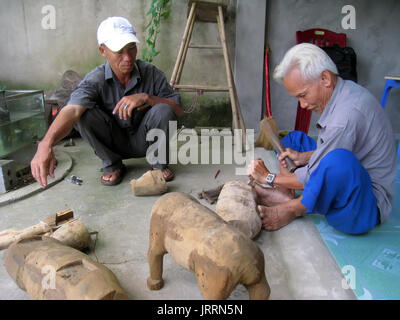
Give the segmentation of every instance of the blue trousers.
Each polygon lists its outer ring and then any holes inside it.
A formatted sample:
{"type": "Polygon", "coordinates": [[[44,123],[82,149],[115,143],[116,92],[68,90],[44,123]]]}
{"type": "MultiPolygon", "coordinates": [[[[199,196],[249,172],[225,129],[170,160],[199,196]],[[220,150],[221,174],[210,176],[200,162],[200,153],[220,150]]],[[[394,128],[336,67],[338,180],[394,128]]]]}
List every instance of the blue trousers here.
{"type": "MultiPolygon", "coordinates": [[[[351,151],[344,149],[335,149],[328,153],[320,162],[318,166],[312,173],[304,188],[301,202],[307,209],[306,213],[316,213],[324,215],[331,226],[342,232],[352,234],[359,234],[367,232],[380,223],[380,217],[376,198],[373,191],[370,175],[351,151]]],[[[316,149],[316,142],[311,138],[302,132],[298,131],[293,131],[286,136],[281,140],[284,147],[292,149],[301,152],[311,151],[316,149]]]]}

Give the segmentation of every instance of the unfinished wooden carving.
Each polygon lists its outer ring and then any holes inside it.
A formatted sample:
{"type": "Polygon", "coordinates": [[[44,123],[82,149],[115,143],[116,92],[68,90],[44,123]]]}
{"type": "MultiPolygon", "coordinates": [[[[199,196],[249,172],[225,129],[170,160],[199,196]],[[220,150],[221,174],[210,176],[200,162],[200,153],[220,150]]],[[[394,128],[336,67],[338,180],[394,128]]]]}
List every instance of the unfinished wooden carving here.
{"type": "Polygon", "coordinates": [[[95,262],[88,256],[82,252],[62,244],[60,241],[44,236],[38,236],[31,238],[15,242],[9,246],[5,254],[5,266],[7,271],[21,289],[25,290],[33,299],[56,300],[111,300],[128,299],[127,295],[121,287],[115,275],[107,268],[101,264],[95,262]]]}
{"type": "Polygon", "coordinates": [[[151,215],[148,260],[150,267],[150,276],[146,282],[150,290],[160,290],[163,285],[163,256],[167,253],[171,254],[177,263],[187,269],[194,272],[201,292],[204,299],[227,299],[238,284],[242,284],[247,288],[250,299],[267,299],[270,294],[270,289],[265,276],[264,263],[264,255],[258,246],[248,237],[238,230],[227,223],[215,213],[198,202],[194,197],[183,193],[174,192],[162,196],[153,206],[151,215]]]}
{"type": "Polygon", "coordinates": [[[88,247],[91,241],[90,235],[85,225],[80,220],[76,219],[68,222],[64,224],[53,232],[47,235],[53,238],[58,240],[63,243],[63,244],[79,250],[82,250],[88,247]]]}
{"type": "Polygon", "coordinates": [[[158,195],[166,193],[168,189],[166,182],[164,178],[161,170],[149,170],[138,179],[133,179],[130,183],[133,194],[137,196],[152,195],[158,195]]]}
{"type": "Polygon", "coordinates": [[[256,199],[256,195],[251,186],[244,182],[240,181],[232,181],[225,183],[219,195],[216,207],[216,213],[230,224],[236,227],[249,237],[252,239],[260,233],[262,227],[262,223],[258,213],[256,199]]]}
{"type": "Polygon", "coordinates": [[[38,235],[47,235],[59,240],[65,244],[79,250],[83,249],[89,246],[91,238],[88,231],[84,224],[79,220],[74,218],[72,210],[69,209],[61,211],[46,217],[41,221],[39,223],[21,230],[12,229],[8,229],[0,232],[0,250],[7,248],[14,242],[29,238],[38,235]]]}

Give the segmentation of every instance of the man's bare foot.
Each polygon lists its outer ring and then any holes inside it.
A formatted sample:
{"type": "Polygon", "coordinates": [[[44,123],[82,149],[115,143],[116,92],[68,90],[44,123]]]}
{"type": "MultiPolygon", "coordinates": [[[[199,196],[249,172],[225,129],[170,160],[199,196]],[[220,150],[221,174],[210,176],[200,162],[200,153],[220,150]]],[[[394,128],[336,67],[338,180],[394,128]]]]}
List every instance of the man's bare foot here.
{"type": "Polygon", "coordinates": [[[152,170],[156,170],[158,169],[162,171],[163,176],[165,180],[166,181],[168,182],[174,179],[174,173],[167,167],[163,169],[154,167],[152,167],[152,170]]]}
{"type": "Polygon", "coordinates": [[[279,229],[285,226],[291,222],[295,219],[302,216],[306,212],[306,208],[300,201],[301,197],[296,199],[291,200],[284,203],[276,206],[268,207],[260,205],[257,207],[261,218],[263,227],[269,231],[274,231],[279,229]]]}
{"type": "Polygon", "coordinates": [[[126,168],[124,165],[120,166],[122,167],[111,172],[103,172],[102,176],[101,177],[101,182],[102,184],[107,186],[111,186],[119,184],[122,180],[124,173],[125,175],[126,168]]]}
{"type": "Polygon", "coordinates": [[[253,190],[255,190],[257,197],[257,204],[265,206],[275,206],[281,204],[290,200],[294,199],[294,190],[279,186],[277,186],[274,188],[265,188],[261,186],[256,183],[252,183],[253,190]]]}
{"type": "Polygon", "coordinates": [[[164,168],[166,169],[162,169],[162,173],[165,180],[166,181],[168,182],[174,179],[174,173],[168,168],[164,168]]]}

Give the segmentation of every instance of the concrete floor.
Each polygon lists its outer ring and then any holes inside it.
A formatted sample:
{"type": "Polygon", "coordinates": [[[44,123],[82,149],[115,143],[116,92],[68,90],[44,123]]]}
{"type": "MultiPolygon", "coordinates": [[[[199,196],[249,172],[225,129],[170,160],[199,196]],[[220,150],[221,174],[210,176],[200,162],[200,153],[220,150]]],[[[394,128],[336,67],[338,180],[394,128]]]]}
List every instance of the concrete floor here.
{"type": "MultiPolygon", "coordinates": [[[[151,208],[158,197],[135,197],[131,192],[129,183],[131,179],[137,178],[150,168],[144,159],[133,159],[123,162],[127,165],[128,171],[120,186],[108,187],[99,184],[101,163],[87,144],[80,139],[75,139],[76,146],[64,147],[62,142],[56,148],[58,154],[66,153],[73,160],[71,170],[66,174],[77,175],[85,182],[80,186],[62,180],[46,190],[32,195],[27,198],[0,206],[0,230],[11,228],[21,229],[37,223],[45,216],[69,208],[73,210],[76,217],[83,221],[90,231],[99,231],[95,252],[100,262],[123,263],[117,264],[106,264],[115,274],[131,299],[156,300],[191,300],[202,299],[194,274],[177,265],[171,256],[166,255],[164,259],[164,287],[159,291],[151,291],[146,288],[146,281],[149,272],[147,258],[149,225],[151,208]]],[[[263,251],[266,263],[266,275],[271,288],[270,300],[290,299],[356,299],[351,289],[343,289],[342,285],[343,275],[311,220],[306,217],[296,220],[287,226],[275,232],[262,231],[255,241],[263,251]]],[[[176,174],[175,180],[168,183],[169,190],[189,193],[197,198],[197,193],[204,189],[210,189],[228,181],[236,179],[246,181],[246,177],[235,175],[236,165],[178,165],[171,165],[176,174]],[[221,170],[219,176],[214,179],[217,170],[221,170]]],[[[31,299],[24,291],[18,288],[5,269],[4,265],[0,263],[0,299],[31,299]]],[[[240,284],[231,295],[229,299],[248,299],[248,293],[240,284]]],[[[274,166],[270,153],[256,149],[256,155],[264,158],[274,166]]],[[[203,200],[199,201],[215,210],[215,205],[210,205],[203,200]]],[[[10,197],[8,194],[0,195],[0,202],[5,196],[10,197]]],[[[5,249],[0,254],[0,259],[3,260],[5,249]]],[[[93,251],[89,251],[89,255],[94,258],[93,251]]],[[[68,168],[68,164],[63,164],[64,168],[68,168]]]]}

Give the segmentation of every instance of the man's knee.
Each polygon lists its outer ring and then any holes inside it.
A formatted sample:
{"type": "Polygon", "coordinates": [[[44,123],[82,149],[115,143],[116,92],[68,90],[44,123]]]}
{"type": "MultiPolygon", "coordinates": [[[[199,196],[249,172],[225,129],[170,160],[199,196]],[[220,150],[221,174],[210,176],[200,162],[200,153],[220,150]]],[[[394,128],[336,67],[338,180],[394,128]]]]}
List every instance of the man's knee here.
{"type": "Polygon", "coordinates": [[[158,122],[162,122],[166,121],[168,124],[168,121],[176,120],[176,115],[171,106],[167,104],[163,103],[162,103],[154,105],[148,112],[149,112],[149,118],[151,118],[160,121],[158,122]]]}
{"type": "Polygon", "coordinates": [[[354,154],[354,153],[346,149],[340,149],[335,149],[331,151],[325,156],[322,158],[321,163],[322,164],[328,165],[332,165],[338,169],[344,169],[344,170],[350,166],[347,165],[358,165],[360,164],[358,159],[357,158],[354,154]]]}
{"type": "Polygon", "coordinates": [[[344,149],[334,149],[327,154],[321,161],[319,165],[321,168],[326,169],[327,178],[331,178],[339,184],[344,183],[351,179],[360,179],[360,173],[365,171],[361,164],[355,155],[351,151],[344,149]]]}
{"type": "Polygon", "coordinates": [[[108,116],[98,108],[91,108],[93,109],[88,109],[83,113],[78,121],[75,126],[76,129],[80,132],[88,130],[103,128],[104,130],[104,126],[108,123],[107,118],[108,116]]]}

